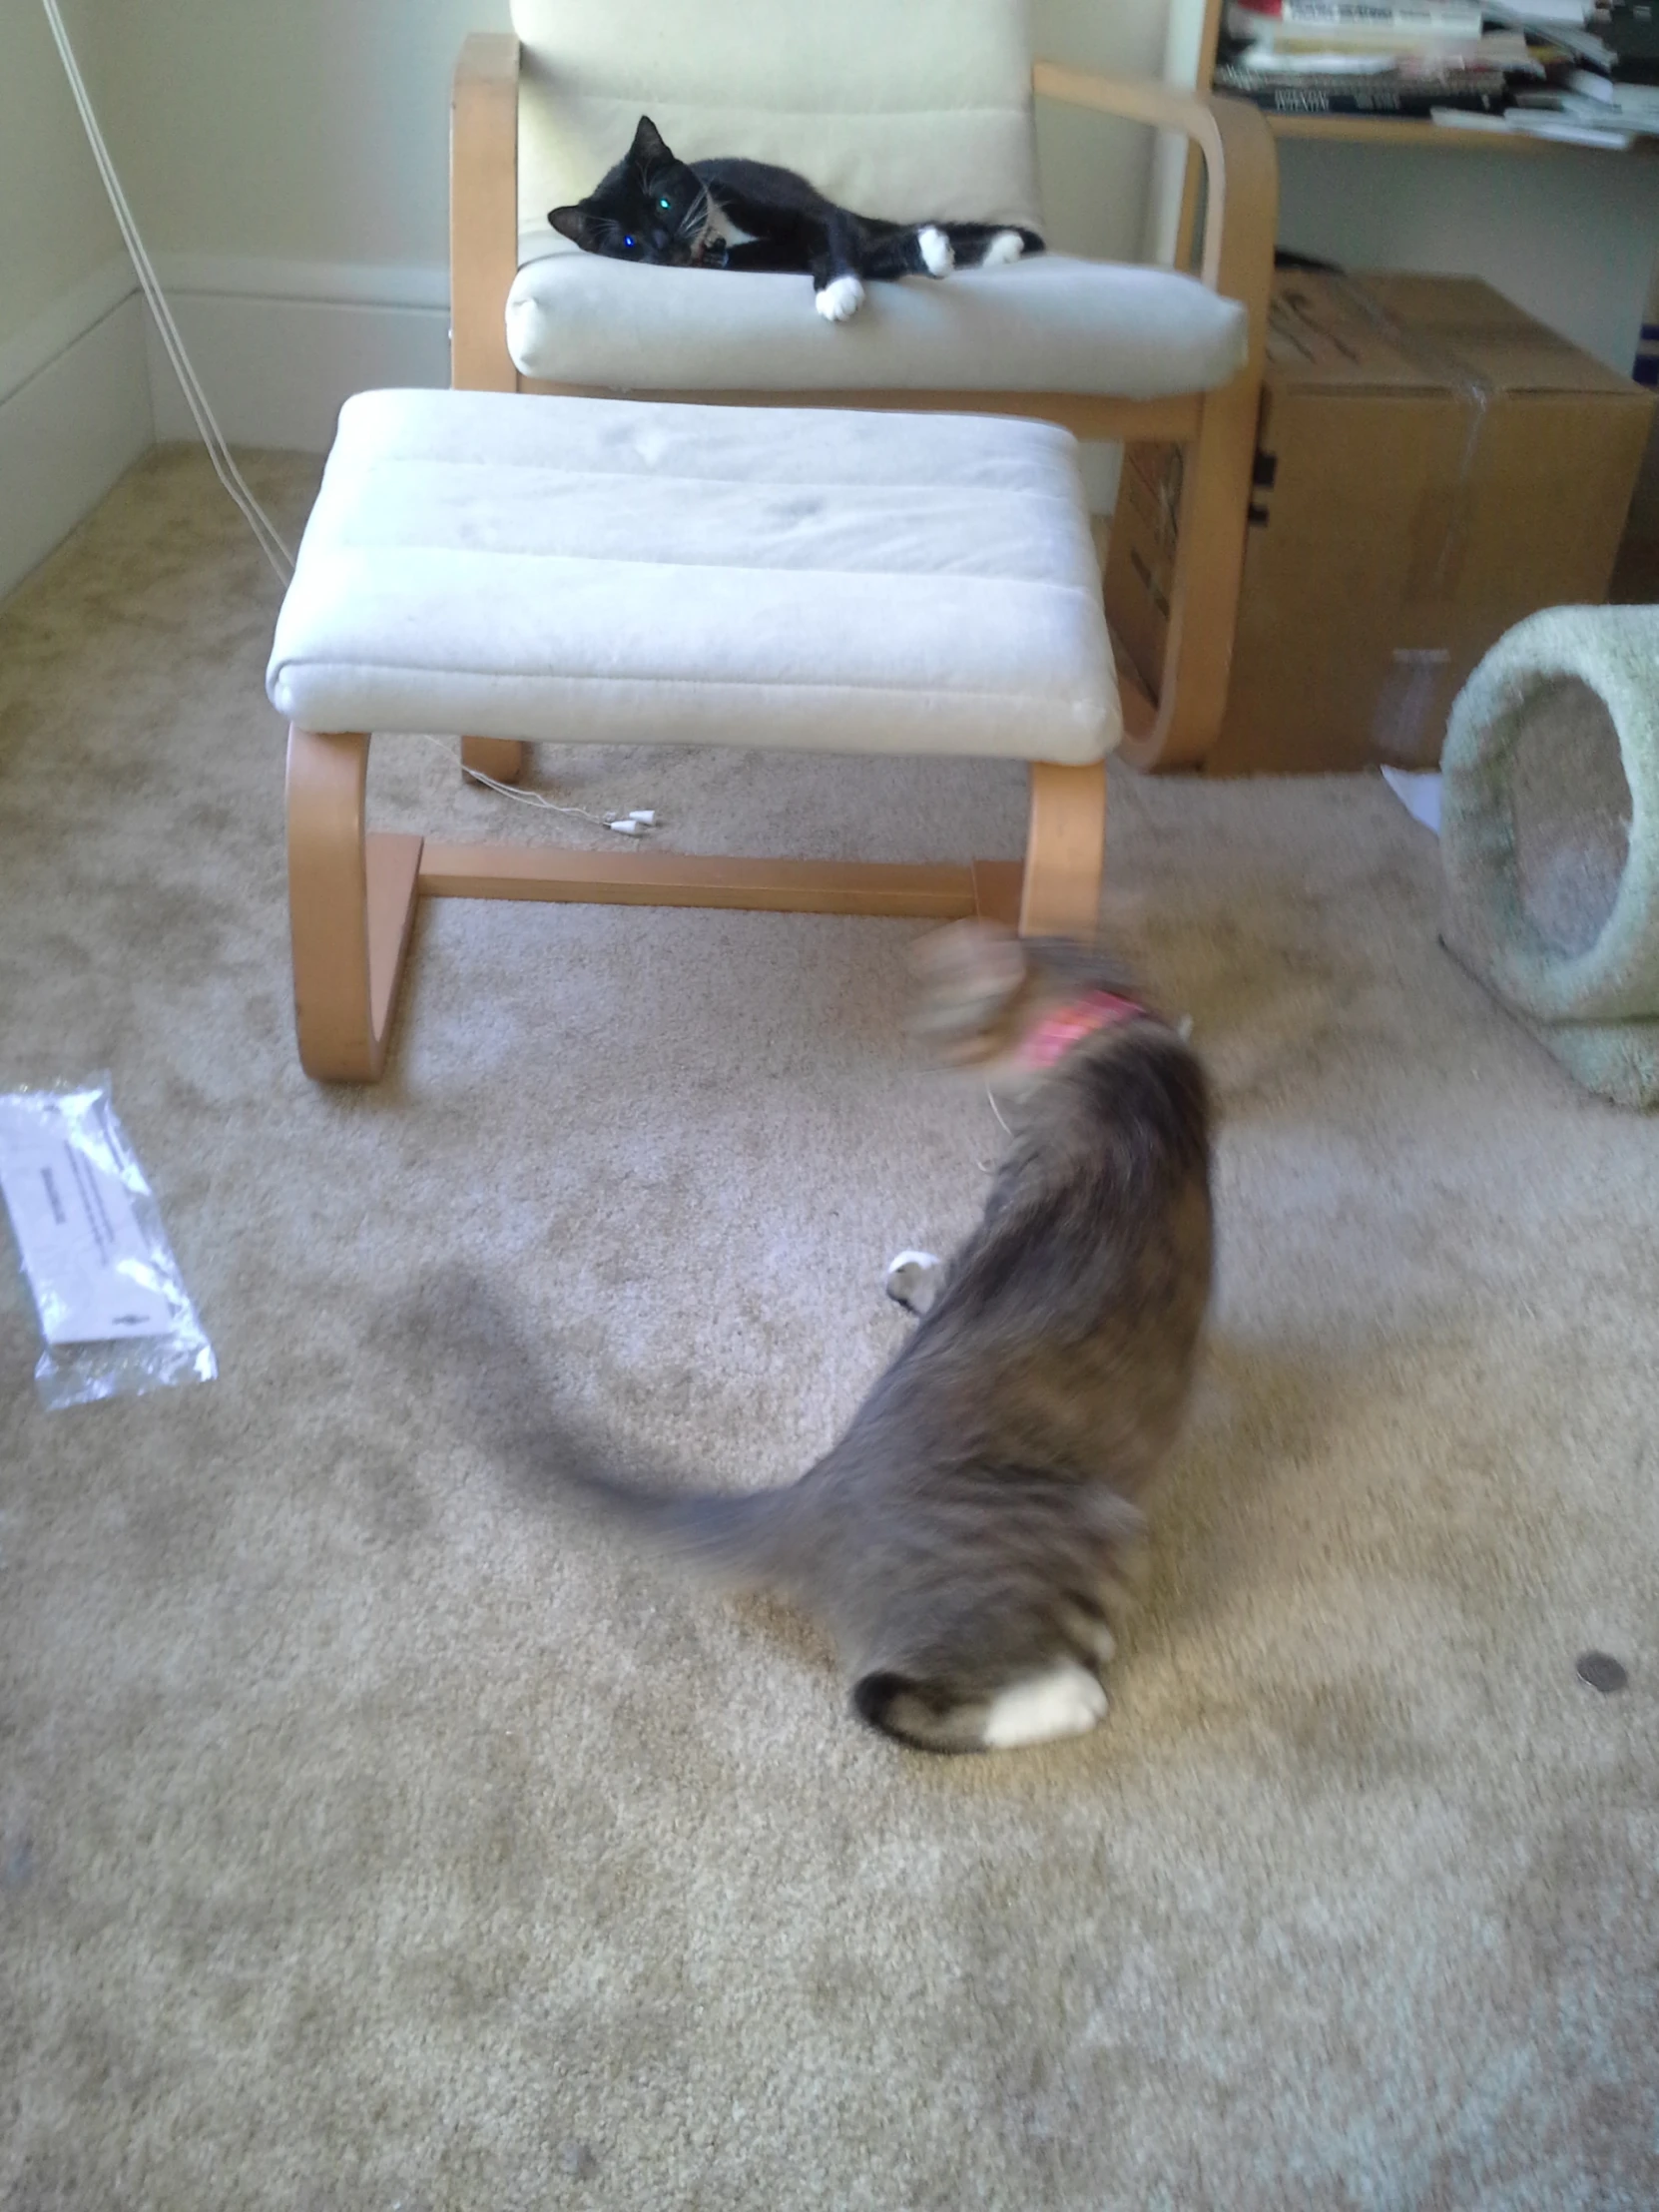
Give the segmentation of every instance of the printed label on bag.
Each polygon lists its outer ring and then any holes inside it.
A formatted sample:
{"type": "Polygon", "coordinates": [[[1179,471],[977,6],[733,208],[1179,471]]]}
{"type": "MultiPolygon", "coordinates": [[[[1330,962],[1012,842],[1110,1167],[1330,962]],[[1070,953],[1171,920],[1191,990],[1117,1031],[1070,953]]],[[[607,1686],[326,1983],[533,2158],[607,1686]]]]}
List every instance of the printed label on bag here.
{"type": "Polygon", "coordinates": [[[143,1183],[135,1163],[116,1153],[109,1129],[70,1108],[88,1105],[88,1098],[24,1094],[0,1097],[0,1184],[48,1345],[69,1345],[165,1335],[175,1327],[176,1315],[153,1262],[150,1244],[137,1217],[129,1177],[143,1183]]]}

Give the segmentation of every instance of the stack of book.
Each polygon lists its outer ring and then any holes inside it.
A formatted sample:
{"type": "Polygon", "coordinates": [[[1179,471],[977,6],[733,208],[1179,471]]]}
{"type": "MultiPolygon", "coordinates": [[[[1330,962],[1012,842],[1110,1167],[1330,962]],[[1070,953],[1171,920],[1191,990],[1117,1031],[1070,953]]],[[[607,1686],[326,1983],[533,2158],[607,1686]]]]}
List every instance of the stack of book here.
{"type": "MultiPolygon", "coordinates": [[[[1560,66],[1550,68],[1545,88],[1516,88],[1513,100],[1493,127],[1619,151],[1630,147],[1639,135],[1659,135],[1659,28],[1654,0],[1617,0],[1592,7],[1589,0],[1486,0],[1487,15],[1554,41],[1560,66]],[[1565,15],[1539,16],[1539,8],[1565,9],[1565,15]]],[[[1448,114],[1435,120],[1483,122],[1482,118],[1455,118],[1448,114]]]]}
{"type": "MultiPolygon", "coordinates": [[[[1427,119],[1438,113],[1498,116],[1521,85],[1542,83],[1547,60],[1521,21],[1488,28],[1481,0],[1230,0],[1225,17],[1226,46],[1214,73],[1215,88],[1241,95],[1278,114],[1427,119]]],[[[1581,23],[1589,0],[1541,0],[1545,9],[1570,7],[1581,23]]]]}
{"type": "Polygon", "coordinates": [[[1592,51],[1575,56],[1579,64],[1566,74],[1562,108],[1581,121],[1631,134],[1659,135],[1659,8],[1650,0],[1633,0],[1594,18],[1594,36],[1604,50],[1600,55],[1592,51]]]}

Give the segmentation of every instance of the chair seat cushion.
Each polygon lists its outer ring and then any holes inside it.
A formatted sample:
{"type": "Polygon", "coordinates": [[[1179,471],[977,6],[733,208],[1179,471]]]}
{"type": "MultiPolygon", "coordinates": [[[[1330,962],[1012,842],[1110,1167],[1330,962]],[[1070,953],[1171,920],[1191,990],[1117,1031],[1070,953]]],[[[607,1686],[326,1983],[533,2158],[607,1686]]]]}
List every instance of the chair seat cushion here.
{"type": "Polygon", "coordinates": [[[284,717],[310,731],[411,731],[565,742],[688,743],[860,752],[1010,756],[1081,765],[1104,757],[1122,733],[1115,679],[1074,439],[1060,428],[1021,419],[705,406],[445,391],[380,391],[348,399],[276,628],[267,691],[284,717]]]}
{"type": "Polygon", "coordinates": [[[796,276],[645,267],[574,251],[549,251],[539,245],[512,284],[506,315],[509,352],[522,375],[549,382],[641,391],[886,390],[1045,391],[1144,399],[1218,388],[1245,365],[1248,340],[1246,308],[1185,276],[1154,268],[1091,262],[1051,253],[998,269],[872,284],[857,315],[836,326],[815,313],[809,277],[796,276]]]}

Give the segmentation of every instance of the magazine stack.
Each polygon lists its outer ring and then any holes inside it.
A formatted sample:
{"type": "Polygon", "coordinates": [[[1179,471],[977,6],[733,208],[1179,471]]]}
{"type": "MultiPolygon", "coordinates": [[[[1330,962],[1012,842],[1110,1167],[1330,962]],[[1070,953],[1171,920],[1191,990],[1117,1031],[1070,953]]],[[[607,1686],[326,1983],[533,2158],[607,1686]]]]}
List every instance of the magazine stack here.
{"type": "Polygon", "coordinates": [[[1546,94],[1584,54],[1581,42],[1590,0],[1542,0],[1518,9],[1483,7],[1478,0],[1230,0],[1224,22],[1225,40],[1213,78],[1215,89],[1246,97],[1279,116],[1434,121],[1503,128],[1509,107],[1529,94],[1546,94]],[[1578,34],[1577,47],[1559,42],[1560,33],[1578,34]]]}

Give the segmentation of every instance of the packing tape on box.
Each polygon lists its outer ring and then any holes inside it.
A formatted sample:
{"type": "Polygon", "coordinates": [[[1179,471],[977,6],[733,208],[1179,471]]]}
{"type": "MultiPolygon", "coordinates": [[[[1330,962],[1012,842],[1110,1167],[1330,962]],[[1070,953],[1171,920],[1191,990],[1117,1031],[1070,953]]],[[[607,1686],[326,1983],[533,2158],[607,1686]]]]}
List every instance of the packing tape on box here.
{"type": "MultiPolygon", "coordinates": [[[[1455,477],[1419,509],[1413,545],[1408,596],[1429,603],[1443,600],[1454,590],[1468,533],[1470,500],[1480,442],[1495,388],[1491,380],[1447,346],[1404,326],[1355,278],[1342,274],[1334,278],[1334,289],[1407,360],[1446,387],[1461,394],[1466,404],[1466,425],[1455,477]]],[[[1435,715],[1449,653],[1446,648],[1426,644],[1394,649],[1392,669],[1377,697],[1370,732],[1380,759],[1414,760],[1429,722],[1435,715]]]]}
{"type": "Polygon", "coordinates": [[[1442,342],[1428,341],[1420,331],[1406,328],[1356,279],[1343,275],[1334,280],[1334,288],[1413,365],[1462,395],[1468,406],[1465,433],[1455,478],[1438,494],[1443,513],[1432,518],[1436,526],[1421,533],[1426,542],[1414,562],[1413,591],[1428,599],[1442,597],[1452,587],[1467,530],[1469,497],[1482,433],[1495,389],[1492,381],[1442,342]]]}

